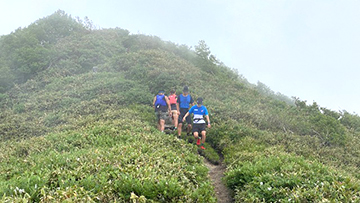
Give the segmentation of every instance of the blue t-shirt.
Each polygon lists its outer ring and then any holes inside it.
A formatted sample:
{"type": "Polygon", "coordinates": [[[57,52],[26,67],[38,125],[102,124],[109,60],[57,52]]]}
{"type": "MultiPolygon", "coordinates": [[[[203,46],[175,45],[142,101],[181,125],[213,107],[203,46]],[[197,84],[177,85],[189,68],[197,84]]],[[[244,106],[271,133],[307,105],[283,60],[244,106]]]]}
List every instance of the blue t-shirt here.
{"type": "Polygon", "coordinates": [[[177,100],[177,103],[179,103],[179,107],[182,108],[188,109],[190,107],[190,103],[191,105],[194,101],[190,94],[186,95],[188,96],[183,96],[183,94],[180,94],[177,100]]]}
{"type": "Polygon", "coordinates": [[[208,115],[208,111],[206,107],[202,105],[203,106],[198,107],[198,105],[195,105],[189,110],[189,114],[193,113],[194,114],[193,121],[194,124],[201,124],[205,123],[204,116],[208,115]]]}

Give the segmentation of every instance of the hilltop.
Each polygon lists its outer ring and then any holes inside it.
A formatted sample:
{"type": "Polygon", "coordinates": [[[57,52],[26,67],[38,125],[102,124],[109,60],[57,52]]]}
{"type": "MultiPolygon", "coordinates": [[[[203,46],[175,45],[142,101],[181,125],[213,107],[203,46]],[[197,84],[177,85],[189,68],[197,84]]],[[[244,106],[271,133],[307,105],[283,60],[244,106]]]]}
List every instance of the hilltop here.
{"type": "Polygon", "coordinates": [[[179,94],[184,85],[188,85],[194,98],[201,96],[209,110],[213,128],[209,130],[207,142],[223,157],[226,168],[224,182],[232,191],[236,202],[278,202],[335,201],[348,202],[360,200],[359,168],[360,164],[360,118],[345,111],[336,112],[321,107],[316,103],[309,105],[297,98],[291,99],[281,94],[276,94],[262,83],[255,85],[248,83],[246,79],[214,57],[205,42],[201,41],[193,48],[164,41],[157,37],[130,33],[122,28],[106,29],[95,29],[90,20],[75,19],[61,10],[38,20],[29,26],[0,37],[0,142],[0,196],[4,202],[22,201],[84,201],[107,202],[111,201],[166,202],[216,202],[214,189],[207,174],[207,169],[195,146],[186,140],[157,132],[151,102],[158,89],[177,89],[179,94]]]}

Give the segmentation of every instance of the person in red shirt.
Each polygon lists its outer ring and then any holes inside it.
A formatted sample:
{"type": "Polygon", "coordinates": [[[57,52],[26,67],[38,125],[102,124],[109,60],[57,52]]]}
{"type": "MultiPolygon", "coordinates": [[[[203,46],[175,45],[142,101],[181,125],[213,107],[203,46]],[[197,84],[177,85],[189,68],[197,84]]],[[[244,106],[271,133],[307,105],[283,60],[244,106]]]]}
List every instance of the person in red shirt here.
{"type": "Polygon", "coordinates": [[[171,90],[170,92],[169,101],[171,107],[172,121],[175,127],[174,126],[174,130],[176,130],[178,126],[178,117],[180,113],[177,109],[177,97],[176,92],[175,90],[171,90]]]}

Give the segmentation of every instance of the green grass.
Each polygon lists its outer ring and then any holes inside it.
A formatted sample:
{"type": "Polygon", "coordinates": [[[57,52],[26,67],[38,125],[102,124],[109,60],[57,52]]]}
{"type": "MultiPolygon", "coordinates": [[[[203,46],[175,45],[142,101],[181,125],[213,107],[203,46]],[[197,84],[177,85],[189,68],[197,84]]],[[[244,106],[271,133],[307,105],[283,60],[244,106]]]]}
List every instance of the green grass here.
{"type": "Polygon", "coordinates": [[[215,202],[213,188],[207,177],[207,169],[203,164],[202,160],[197,154],[196,147],[183,141],[158,132],[153,128],[136,121],[128,120],[115,120],[111,123],[98,123],[79,130],[47,135],[20,142],[8,141],[0,143],[1,159],[0,193],[3,201],[17,201],[23,198],[29,201],[98,201],[102,202],[117,201],[129,201],[132,193],[151,201],[162,202],[186,202],[190,201],[215,202]]]}
{"type": "Polygon", "coordinates": [[[311,161],[297,155],[284,152],[282,148],[276,147],[269,147],[259,146],[253,138],[246,137],[236,145],[227,149],[225,155],[225,160],[228,167],[225,177],[226,185],[235,191],[235,198],[236,202],[273,202],[277,201],[282,202],[332,202],[336,201],[347,202],[355,202],[360,201],[360,183],[358,179],[346,175],[324,165],[315,160],[311,161]]]}
{"type": "MultiPolygon", "coordinates": [[[[196,141],[193,135],[187,136],[186,133],[183,132],[180,137],[179,139],[181,139],[193,145],[198,148],[198,153],[202,156],[206,158],[207,160],[213,164],[217,165],[220,164],[221,160],[219,155],[218,152],[208,143],[206,141],[204,145],[205,149],[206,150],[202,150],[199,146],[196,145],[196,141]]],[[[177,136],[177,132],[173,132],[174,135],[177,136]]],[[[207,134],[207,136],[212,136],[208,134],[207,134]]]]}
{"type": "MultiPolygon", "coordinates": [[[[315,103],[309,105],[297,98],[291,99],[272,91],[262,83],[255,85],[249,83],[239,74],[222,64],[209,61],[186,46],[163,41],[156,37],[141,35],[130,35],[128,31],[120,29],[87,30],[75,20],[61,12],[0,38],[0,63],[4,81],[0,81],[0,194],[3,202],[39,201],[52,202],[70,201],[79,202],[139,201],[160,202],[215,202],[214,193],[207,176],[207,171],[198,154],[198,147],[187,142],[194,138],[182,135],[180,141],[176,137],[158,133],[155,127],[155,116],[151,106],[152,98],[160,88],[168,92],[172,89],[181,90],[184,85],[188,85],[194,99],[201,96],[208,109],[212,127],[207,133],[206,150],[199,153],[215,164],[221,161],[218,153],[222,153],[227,167],[226,184],[234,190],[236,202],[344,202],[359,201],[360,117],[344,111],[336,112],[323,108],[315,103]],[[57,22],[61,22],[61,27],[79,28],[74,31],[64,30],[64,35],[58,35],[52,30],[57,22]],[[92,68],[96,66],[98,71],[93,73],[92,68]],[[45,47],[39,42],[49,42],[45,47]],[[23,61],[23,55],[29,56],[23,61]]],[[[206,50],[196,50],[204,54],[206,50]]]]}

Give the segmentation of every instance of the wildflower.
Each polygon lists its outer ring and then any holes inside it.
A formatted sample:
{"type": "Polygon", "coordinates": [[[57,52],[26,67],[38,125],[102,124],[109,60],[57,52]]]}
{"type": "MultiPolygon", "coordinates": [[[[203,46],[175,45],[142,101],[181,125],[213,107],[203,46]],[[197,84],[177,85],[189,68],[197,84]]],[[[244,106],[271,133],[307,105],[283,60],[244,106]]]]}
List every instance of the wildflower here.
{"type": "Polygon", "coordinates": [[[260,182],[260,185],[263,185],[263,182],[260,182]]]}
{"type": "Polygon", "coordinates": [[[266,188],[270,191],[272,188],[270,187],[266,188]]]}

